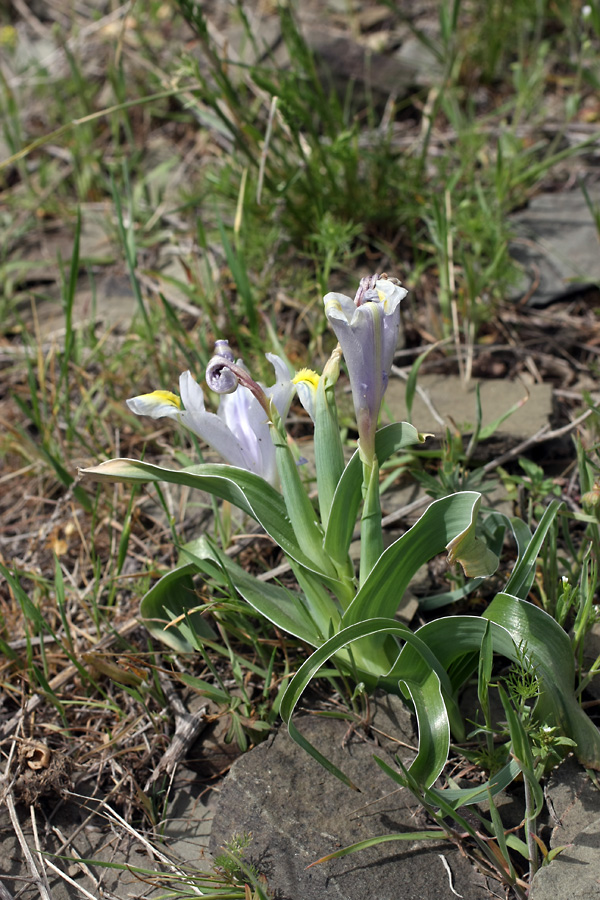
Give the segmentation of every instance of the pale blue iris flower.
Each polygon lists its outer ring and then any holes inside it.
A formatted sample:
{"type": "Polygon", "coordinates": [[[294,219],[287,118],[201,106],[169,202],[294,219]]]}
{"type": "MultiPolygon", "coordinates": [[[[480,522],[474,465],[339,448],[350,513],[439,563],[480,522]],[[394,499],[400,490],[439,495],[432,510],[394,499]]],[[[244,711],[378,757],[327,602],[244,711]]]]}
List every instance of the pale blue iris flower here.
{"type": "Polygon", "coordinates": [[[362,279],[354,300],[340,293],[328,293],[324,298],[325,311],[328,321],[340,344],[349,374],[359,435],[359,443],[363,459],[373,459],[375,434],[382,401],[388,382],[400,328],[400,303],[408,291],[394,280],[375,275],[362,279]]]}
{"type": "MultiPolygon", "coordinates": [[[[222,456],[230,465],[249,470],[275,486],[278,479],[275,458],[275,447],[271,438],[268,419],[264,409],[249,389],[232,381],[221,388],[231,391],[221,395],[217,414],[206,410],[203,390],[188,370],[179,377],[180,397],[167,391],[157,391],[127,400],[128,409],[139,415],[147,415],[153,418],[170,417],[180,422],[222,456]]],[[[266,396],[274,405],[282,419],[286,418],[295,388],[291,380],[287,365],[276,355],[267,353],[266,357],[275,370],[276,380],[274,385],[263,389],[266,396]]],[[[225,342],[218,342],[218,352],[223,359],[232,360],[233,356],[225,342]]],[[[243,368],[239,360],[236,365],[243,368]]],[[[227,371],[222,374],[227,379],[227,371]]]]}

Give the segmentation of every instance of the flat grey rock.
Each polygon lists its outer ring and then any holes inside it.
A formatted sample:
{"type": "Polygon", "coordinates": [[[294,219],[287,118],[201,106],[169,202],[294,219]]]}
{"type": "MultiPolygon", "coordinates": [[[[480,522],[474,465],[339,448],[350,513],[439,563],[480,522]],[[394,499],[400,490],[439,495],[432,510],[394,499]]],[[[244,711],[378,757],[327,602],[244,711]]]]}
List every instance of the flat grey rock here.
{"type": "Polygon", "coordinates": [[[551,844],[552,848],[572,842],[582,830],[600,818],[600,792],[594,785],[583,767],[571,756],[552,772],[545,792],[551,805],[555,826],[552,833],[551,844]]]}
{"type": "Polygon", "coordinates": [[[415,740],[409,714],[396,698],[386,698],[374,704],[374,722],[379,744],[361,739],[360,731],[343,742],[348,732],[348,721],[312,716],[301,717],[296,723],[304,736],[360,786],[360,793],[347,787],[317,763],[291,739],[283,728],[271,739],[236,761],[224,783],[213,823],[210,850],[216,856],[235,834],[252,833],[247,859],[264,875],[278,900],[366,900],[418,900],[453,897],[452,888],[466,900],[483,900],[489,897],[484,878],[447,842],[417,841],[391,842],[307,869],[317,858],[353,843],[378,835],[415,831],[431,827],[421,808],[407,791],[397,786],[372,760],[375,753],[392,765],[394,751],[408,762],[415,754],[404,745],[414,746],[415,740]],[[397,743],[385,735],[390,735],[403,743],[397,743]],[[449,865],[450,876],[441,857],[449,865]]]}
{"type": "MultiPolygon", "coordinates": [[[[36,813],[37,826],[44,851],[50,854],[56,853],[70,857],[75,853],[79,858],[97,861],[98,864],[61,861],[58,866],[68,878],[63,878],[53,870],[46,870],[51,900],[78,900],[85,895],[80,888],[88,892],[88,896],[115,898],[155,897],[159,895],[158,889],[150,888],[147,877],[143,881],[132,870],[111,868],[114,864],[153,870],[159,869],[156,862],[143,846],[130,835],[122,831],[111,834],[102,819],[94,819],[84,827],[80,827],[87,818],[87,811],[77,803],[64,803],[51,817],[51,825],[56,831],[46,828],[43,813],[36,813]]],[[[38,900],[42,895],[30,872],[6,810],[0,809],[0,880],[9,891],[18,891],[21,900],[38,900]]],[[[20,805],[17,812],[28,848],[34,853],[35,845],[29,810],[20,805]]],[[[34,854],[37,871],[43,871],[38,856],[34,854]]]]}
{"type": "Polygon", "coordinates": [[[530,893],[530,900],[591,900],[600,896],[600,792],[593,784],[586,772],[573,757],[569,757],[552,774],[547,785],[546,794],[555,824],[550,843],[552,849],[566,847],[548,866],[543,867],[534,877],[530,893]]]}
{"type": "MultiPolygon", "coordinates": [[[[458,375],[419,374],[419,385],[429,400],[428,405],[419,393],[415,394],[412,412],[412,422],[420,432],[429,432],[439,437],[443,436],[446,427],[433,414],[431,406],[446,424],[457,423],[463,434],[473,432],[476,419],[476,383],[480,386],[483,428],[487,426],[518,404],[523,404],[503,421],[495,436],[507,436],[517,441],[531,436],[548,423],[552,410],[552,384],[535,384],[525,387],[521,382],[502,379],[483,379],[471,380],[466,386],[458,375]]],[[[401,421],[406,419],[405,382],[394,377],[389,383],[384,400],[391,417],[401,421]]]]}
{"type": "MultiPolygon", "coordinates": [[[[543,306],[600,284],[600,253],[598,229],[581,189],[541,194],[533,198],[527,208],[510,217],[519,237],[510,244],[511,256],[523,266],[524,278],[514,299],[530,295],[526,304],[533,306],[543,306]]],[[[588,191],[591,201],[597,205],[600,201],[600,186],[590,184],[588,191]]]]}
{"type": "MultiPolygon", "coordinates": [[[[180,765],[174,783],[174,798],[162,827],[160,839],[138,825],[140,838],[115,818],[109,828],[106,823],[111,817],[98,799],[91,798],[58,802],[60,798],[49,798],[36,812],[37,827],[43,852],[88,860],[86,864],[55,860],[64,877],[54,870],[47,871],[52,900],[79,900],[83,896],[104,897],[108,900],[128,900],[135,897],[154,898],[163,897],[170,878],[165,872],[193,867],[196,872],[210,872],[212,862],[207,851],[216,793],[208,792],[192,771],[180,765]],[[167,856],[174,866],[163,864],[167,856]],[[136,875],[135,867],[146,871],[136,875]]],[[[40,892],[23,858],[23,854],[8,811],[0,805],[0,888],[4,883],[9,890],[18,884],[21,900],[33,900],[40,897],[40,892]]],[[[16,811],[28,848],[33,851],[35,847],[30,811],[23,803],[17,804],[16,811]]],[[[36,855],[37,870],[42,871],[36,855]]]]}
{"type": "Polygon", "coordinates": [[[550,865],[539,870],[533,880],[528,900],[593,900],[600,897],[600,819],[597,819],[579,834],[572,846],[567,847],[550,865]]]}

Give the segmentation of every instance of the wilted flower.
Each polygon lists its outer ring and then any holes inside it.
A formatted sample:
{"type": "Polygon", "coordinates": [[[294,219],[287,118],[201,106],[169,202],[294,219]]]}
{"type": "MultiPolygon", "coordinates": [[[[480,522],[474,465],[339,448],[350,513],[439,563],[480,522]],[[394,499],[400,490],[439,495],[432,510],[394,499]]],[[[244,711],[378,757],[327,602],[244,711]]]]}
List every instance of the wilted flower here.
{"type": "MultiPolygon", "coordinates": [[[[182,373],[179,381],[180,397],[167,391],[157,391],[127,400],[127,405],[134,413],[158,418],[166,416],[178,420],[215,450],[231,465],[251,471],[273,484],[277,481],[274,445],[270,435],[268,417],[263,406],[249,388],[241,384],[225,363],[230,364],[251,382],[250,377],[240,361],[233,363],[233,356],[226,341],[219,341],[216,348],[219,354],[211,360],[207,369],[207,378],[210,388],[228,392],[222,394],[217,413],[206,411],[203,391],[189,371],[182,373]]],[[[252,381],[253,386],[263,394],[267,403],[272,402],[283,420],[287,415],[294,390],[286,364],[275,354],[265,354],[275,370],[276,383],[268,389],[252,381]]]]}
{"type": "Polygon", "coordinates": [[[362,279],[354,300],[340,293],[328,293],[324,298],[325,312],[330,325],[341,346],[350,379],[359,434],[361,454],[366,461],[373,459],[375,431],[382,401],[388,382],[394,354],[397,345],[400,323],[400,302],[408,293],[397,281],[386,276],[373,275],[362,279]]]}

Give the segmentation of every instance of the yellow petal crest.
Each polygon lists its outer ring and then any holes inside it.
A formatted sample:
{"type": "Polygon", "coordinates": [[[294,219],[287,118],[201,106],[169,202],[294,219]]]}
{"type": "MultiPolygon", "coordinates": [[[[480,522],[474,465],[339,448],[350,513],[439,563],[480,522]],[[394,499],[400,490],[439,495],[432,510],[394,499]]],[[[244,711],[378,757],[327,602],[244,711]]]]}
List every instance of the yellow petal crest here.
{"type": "Polygon", "coordinates": [[[135,399],[149,408],[163,404],[167,404],[178,409],[182,408],[181,400],[179,396],[169,391],[163,390],[157,390],[150,393],[140,395],[135,399]]]}
{"type": "Polygon", "coordinates": [[[308,368],[301,368],[296,374],[292,381],[293,384],[306,383],[316,390],[319,382],[319,376],[315,371],[308,368]]]}

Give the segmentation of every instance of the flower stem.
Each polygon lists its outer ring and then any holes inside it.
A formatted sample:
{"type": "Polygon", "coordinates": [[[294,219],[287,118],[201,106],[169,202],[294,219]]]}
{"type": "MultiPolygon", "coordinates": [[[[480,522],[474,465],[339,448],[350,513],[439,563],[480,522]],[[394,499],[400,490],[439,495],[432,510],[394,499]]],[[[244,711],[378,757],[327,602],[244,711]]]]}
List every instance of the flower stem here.
{"type": "Polygon", "coordinates": [[[363,507],[361,519],[361,545],[359,581],[362,586],[383,551],[382,522],[379,487],[379,466],[375,453],[370,461],[363,460],[363,507]]]}

